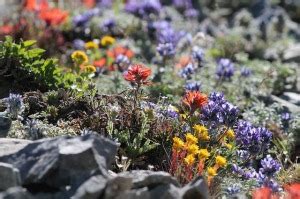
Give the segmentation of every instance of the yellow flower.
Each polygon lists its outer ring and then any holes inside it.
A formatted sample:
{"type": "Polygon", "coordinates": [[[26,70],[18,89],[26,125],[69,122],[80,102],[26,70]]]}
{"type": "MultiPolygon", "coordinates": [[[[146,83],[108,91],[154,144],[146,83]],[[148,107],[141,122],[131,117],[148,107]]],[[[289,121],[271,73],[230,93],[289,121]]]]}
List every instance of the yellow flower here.
{"type": "Polygon", "coordinates": [[[190,145],[188,145],[187,148],[188,154],[193,154],[194,155],[198,152],[199,148],[198,145],[194,144],[190,145]]]}
{"type": "Polygon", "coordinates": [[[220,167],[224,167],[225,166],[227,161],[225,160],[227,159],[221,156],[217,156],[216,158],[216,162],[215,163],[220,167]]]}
{"type": "Polygon", "coordinates": [[[198,143],[198,139],[193,135],[191,133],[187,133],[185,137],[186,137],[186,143],[189,144],[197,144],[198,143]]]}
{"type": "Polygon", "coordinates": [[[184,142],[178,137],[174,137],[173,140],[173,149],[178,150],[180,150],[184,148],[184,142]]]}
{"type": "Polygon", "coordinates": [[[210,155],[210,154],[207,149],[200,149],[198,153],[199,160],[200,159],[207,159],[210,155]]]}
{"type": "Polygon", "coordinates": [[[226,136],[231,139],[234,139],[235,138],[235,134],[233,130],[231,129],[230,129],[226,132],[226,136]]]}
{"type": "Polygon", "coordinates": [[[225,145],[228,149],[232,149],[233,146],[231,144],[227,143],[225,145]]]}
{"type": "Polygon", "coordinates": [[[98,46],[95,42],[91,41],[90,42],[86,42],[85,44],[85,48],[88,49],[97,49],[98,47],[98,46]]]}
{"type": "Polygon", "coordinates": [[[86,64],[88,62],[88,58],[84,51],[76,50],[78,51],[74,51],[71,55],[72,60],[76,63],[80,65],[81,64],[86,64]]]}
{"type": "Polygon", "coordinates": [[[102,46],[106,46],[111,45],[115,43],[115,38],[114,38],[110,36],[104,36],[101,40],[101,44],[102,46]]]}
{"type": "Polygon", "coordinates": [[[213,167],[208,167],[207,172],[209,176],[216,176],[217,174],[217,173],[216,169],[212,168],[213,167]]]}
{"type": "Polygon", "coordinates": [[[193,154],[190,154],[185,157],[187,158],[184,158],[184,162],[189,166],[193,165],[195,162],[195,158],[193,154]]]}
{"type": "Polygon", "coordinates": [[[201,125],[194,125],[194,128],[193,126],[196,136],[197,134],[197,136],[199,140],[208,141],[210,138],[208,134],[208,130],[205,126],[201,125]]]}
{"type": "Polygon", "coordinates": [[[91,65],[87,65],[86,67],[85,65],[85,71],[89,73],[95,73],[96,71],[96,70],[95,66],[91,65]]]}

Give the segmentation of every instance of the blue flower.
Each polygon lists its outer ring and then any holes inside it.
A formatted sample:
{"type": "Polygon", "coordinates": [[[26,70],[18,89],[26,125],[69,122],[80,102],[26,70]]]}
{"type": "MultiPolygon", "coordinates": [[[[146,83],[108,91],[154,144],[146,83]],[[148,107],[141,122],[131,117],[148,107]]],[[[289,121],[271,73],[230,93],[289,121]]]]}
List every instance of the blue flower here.
{"type": "Polygon", "coordinates": [[[184,12],[184,16],[188,18],[197,18],[199,15],[199,11],[193,8],[188,8],[190,9],[186,9],[184,12]]]}
{"type": "Polygon", "coordinates": [[[192,8],[192,1],[190,0],[173,0],[173,4],[176,8],[181,9],[185,9],[183,10],[187,9],[192,8]]]}
{"type": "Polygon", "coordinates": [[[230,195],[232,195],[236,194],[240,192],[240,187],[241,189],[240,185],[236,184],[232,184],[234,185],[231,185],[226,188],[226,192],[230,195]]]}
{"type": "Polygon", "coordinates": [[[161,43],[157,46],[157,50],[159,54],[163,57],[171,57],[175,55],[175,45],[174,47],[173,43],[161,43]]]}
{"type": "Polygon", "coordinates": [[[204,61],[204,55],[205,57],[204,51],[203,49],[197,46],[194,46],[192,49],[192,58],[200,63],[204,61]]]}
{"type": "Polygon", "coordinates": [[[201,83],[199,82],[188,82],[187,84],[186,82],[185,88],[186,90],[191,91],[200,91],[201,87],[201,83]]]}
{"type": "Polygon", "coordinates": [[[195,73],[195,69],[196,69],[194,65],[191,63],[190,63],[182,69],[180,70],[179,74],[182,78],[189,79],[191,78],[191,75],[195,73]]]}
{"type": "Polygon", "coordinates": [[[24,111],[25,107],[23,101],[22,96],[18,94],[14,94],[10,93],[8,98],[5,98],[4,101],[5,102],[7,107],[6,112],[11,118],[16,119],[17,119],[20,114],[24,111]]]}
{"type": "Polygon", "coordinates": [[[149,16],[151,13],[156,14],[158,14],[162,8],[162,5],[161,5],[159,0],[128,0],[125,6],[125,10],[130,13],[134,14],[138,16],[145,17],[149,17],[149,16]]]}
{"type": "Polygon", "coordinates": [[[222,58],[218,61],[217,65],[217,69],[216,74],[218,77],[218,78],[223,79],[221,78],[230,79],[234,74],[234,65],[231,61],[231,60],[223,58],[222,58]]]}
{"type": "Polygon", "coordinates": [[[275,173],[277,173],[281,168],[280,164],[269,155],[267,155],[267,157],[262,160],[261,159],[261,164],[262,168],[260,168],[259,172],[266,176],[271,177],[271,176],[273,177],[275,173]]]}
{"type": "Polygon", "coordinates": [[[249,77],[252,73],[251,69],[244,67],[241,69],[241,76],[245,77],[249,77]]]}

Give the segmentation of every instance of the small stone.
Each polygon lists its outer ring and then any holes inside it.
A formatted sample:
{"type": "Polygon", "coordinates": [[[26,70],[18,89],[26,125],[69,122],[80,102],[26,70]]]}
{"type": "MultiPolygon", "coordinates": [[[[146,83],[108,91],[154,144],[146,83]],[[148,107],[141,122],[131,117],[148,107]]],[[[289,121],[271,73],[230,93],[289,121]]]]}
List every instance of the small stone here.
{"type": "Polygon", "coordinates": [[[0,194],[0,198],[3,199],[34,199],[34,197],[25,189],[21,187],[13,187],[11,188],[10,188],[4,192],[1,192],[0,194]]]}
{"type": "Polygon", "coordinates": [[[295,104],[296,105],[300,106],[300,94],[295,93],[291,92],[284,92],[282,96],[280,97],[290,102],[291,103],[295,104]]]}

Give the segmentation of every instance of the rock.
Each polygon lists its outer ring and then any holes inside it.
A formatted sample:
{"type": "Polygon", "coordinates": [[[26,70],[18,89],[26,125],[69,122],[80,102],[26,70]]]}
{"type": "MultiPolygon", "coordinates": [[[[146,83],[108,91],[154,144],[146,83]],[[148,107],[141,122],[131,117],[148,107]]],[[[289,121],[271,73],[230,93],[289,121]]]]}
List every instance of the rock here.
{"type": "Polygon", "coordinates": [[[131,188],[137,189],[135,188],[150,187],[154,187],[163,184],[172,184],[178,187],[180,186],[176,179],[173,177],[168,173],[160,171],[161,172],[157,172],[146,170],[134,170],[132,171],[124,172],[119,175],[124,176],[125,176],[129,177],[133,179],[133,187],[131,188]]]}
{"type": "Polygon", "coordinates": [[[21,187],[13,187],[11,188],[10,188],[4,192],[1,192],[0,194],[0,198],[3,199],[33,199],[33,196],[25,189],[21,187]]]}
{"type": "Polygon", "coordinates": [[[112,141],[105,138],[92,135],[87,135],[85,136],[75,137],[65,136],[35,141],[29,144],[15,154],[0,157],[0,161],[10,163],[20,170],[22,185],[29,187],[38,187],[48,189],[59,189],[66,186],[71,186],[71,189],[77,186],[92,176],[100,174],[106,177],[108,168],[114,159],[117,149],[117,145],[112,141]]]}
{"type": "Polygon", "coordinates": [[[132,198],[137,199],[150,199],[150,192],[149,194],[148,188],[144,187],[146,188],[137,189],[126,191],[121,195],[117,196],[116,199],[134,199],[132,198]]]}
{"type": "Polygon", "coordinates": [[[2,156],[9,155],[15,153],[26,146],[27,145],[33,141],[21,139],[7,138],[0,138],[0,157],[2,156]]]}
{"type": "Polygon", "coordinates": [[[82,184],[80,186],[76,191],[76,193],[71,197],[74,199],[78,199],[82,198],[89,199],[100,198],[100,197],[104,191],[104,190],[106,186],[107,179],[100,175],[96,175],[98,176],[93,176],[86,181],[82,184]]]}
{"type": "Polygon", "coordinates": [[[182,198],[185,199],[195,199],[193,198],[201,199],[205,199],[209,198],[209,196],[208,187],[206,183],[203,179],[203,178],[199,176],[191,182],[182,188],[181,193],[182,191],[182,198]]]}
{"type": "Polygon", "coordinates": [[[12,187],[19,186],[20,184],[20,175],[18,169],[14,168],[11,164],[7,164],[7,163],[0,162],[0,190],[5,190],[12,187]]]}
{"type": "Polygon", "coordinates": [[[299,43],[297,44],[296,44],[292,46],[284,51],[283,60],[289,62],[295,62],[300,63],[300,43],[299,43]]]}
{"type": "Polygon", "coordinates": [[[300,113],[300,107],[294,104],[290,103],[290,102],[280,98],[274,95],[271,95],[271,99],[276,102],[282,105],[282,106],[287,108],[290,112],[295,113],[300,113]]]}
{"type": "Polygon", "coordinates": [[[7,137],[9,130],[11,126],[12,121],[9,117],[3,116],[0,114],[0,137],[7,137]]]}
{"type": "Polygon", "coordinates": [[[153,199],[161,198],[168,199],[182,199],[182,197],[180,193],[180,188],[177,187],[172,184],[163,184],[161,185],[156,187],[150,191],[150,198],[153,199]]]}
{"type": "Polygon", "coordinates": [[[291,92],[284,92],[282,96],[280,97],[283,99],[289,101],[289,102],[294,104],[300,106],[300,94],[295,93],[291,92]]]}
{"type": "Polygon", "coordinates": [[[124,176],[121,175],[113,178],[108,181],[107,184],[105,191],[105,195],[104,197],[105,199],[109,199],[122,198],[123,193],[130,190],[133,184],[132,185],[132,180],[134,180],[130,177],[124,176]]]}

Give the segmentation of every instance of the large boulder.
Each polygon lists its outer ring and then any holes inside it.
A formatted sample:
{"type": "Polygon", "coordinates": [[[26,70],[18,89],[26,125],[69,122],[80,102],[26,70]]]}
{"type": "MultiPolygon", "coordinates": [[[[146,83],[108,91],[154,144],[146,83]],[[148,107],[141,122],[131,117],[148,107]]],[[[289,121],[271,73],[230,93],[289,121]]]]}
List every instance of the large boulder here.
{"type": "Polygon", "coordinates": [[[23,139],[5,138],[0,138],[0,157],[3,156],[10,155],[15,153],[26,146],[33,141],[23,139]]]}
{"type": "Polygon", "coordinates": [[[94,175],[108,176],[108,168],[113,161],[117,150],[117,145],[112,141],[105,138],[92,135],[87,135],[80,137],[72,137],[66,136],[36,141],[29,144],[15,154],[0,157],[0,162],[6,162],[11,164],[19,170],[21,175],[21,181],[23,186],[27,188],[53,190],[68,186],[72,189],[94,175]]]}
{"type": "Polygon", "coordinates": [[[0,162],[0,191],[7,190],[7,189],[12,187],[19,186],[20,184],[20,175],[18,169],[14,168],[11,164],[0,162]]]}

